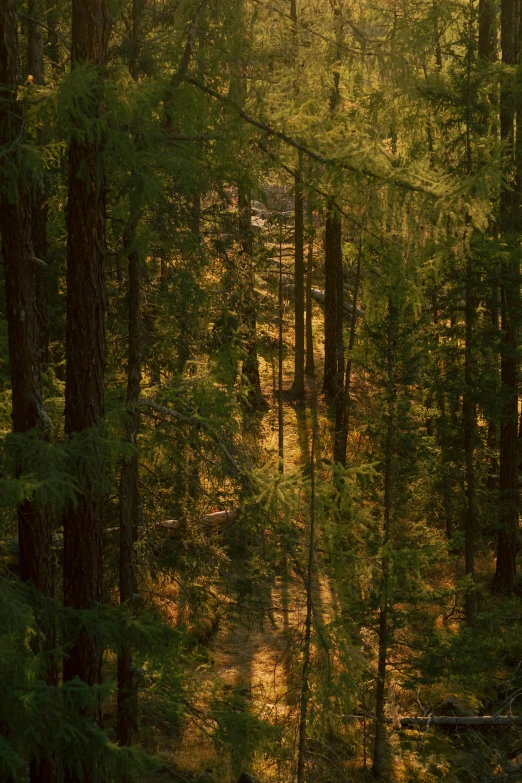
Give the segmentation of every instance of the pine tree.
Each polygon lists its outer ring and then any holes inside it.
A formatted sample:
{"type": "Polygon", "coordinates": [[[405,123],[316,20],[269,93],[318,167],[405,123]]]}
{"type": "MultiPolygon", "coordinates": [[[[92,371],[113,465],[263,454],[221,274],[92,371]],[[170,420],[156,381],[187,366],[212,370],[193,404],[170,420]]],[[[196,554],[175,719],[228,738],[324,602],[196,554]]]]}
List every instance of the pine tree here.
{"type": "MultiPolygon", "coordinates": [[[[91,450],[91,459],[102,461],[95,434],[102,420],[104,408],[105,320],[105,183],[102,163],[103,133],[100,114],[103,110],[103,79],[108,57],[110,18],[107,2],[100,0],[88,7],[79,0],[74,0],[72,17],[72,79],[82,80],[77,89],[84,90],[84,114],[72,118],[72,127],[68,153],[67,254],[67,299],[65,432],[72,444],[81,444],[75,460],[80,473],[86,449],[91,450]],[[95,120],[94,129],[84,126],[91,118],[95,120]]],[[[102,600],[102,561],[103,497],[97,472],[103,469],[103,462],[81,478],[85,488],[74,507],[69,507],[64,516],[64,603],[73,610],[91,609],[102,600]]],[[[101,682],[102,649],[99,640],[81,624],[64,663],[64,681],[69,682],[76,677],[91,687],[101,682]]],[[[69,768],[66,775],[68,782],[91,779],[91,771],[87,769],[81,774],[69,768]]]]}

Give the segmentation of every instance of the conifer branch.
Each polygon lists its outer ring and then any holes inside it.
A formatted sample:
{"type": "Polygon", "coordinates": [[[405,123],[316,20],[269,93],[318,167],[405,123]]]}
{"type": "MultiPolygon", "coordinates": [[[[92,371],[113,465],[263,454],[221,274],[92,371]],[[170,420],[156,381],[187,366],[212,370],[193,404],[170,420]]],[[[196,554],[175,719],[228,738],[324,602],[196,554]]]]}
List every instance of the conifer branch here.
{"type": "Polygon", "coordinates": [[[184,423],[193,424],[197,424],[202,427],[216,444],[237,472],[242,475],[243,471],[228,449],[219,439],[215,433],[210,430],[200,418],[192,417],[187,416],[147,398],[142,398],[135,403],[139,407],[149,408],[166,417],[175,419],[184,423]]]}
{"type": "Polygon", "coordinates": [[[171,86],[175,88],[179,87],[181,83],[185,80],[190,64],[192,58],[197,30],[197,26],[201,13],[211,0],[202,0],[195,13],[194,17],[188,27],[187,39],[181,60],[177,70],[173,77],[171,86]]]}
{"type": "Polygon", "coordinates": [[[290,146],[306,155],[311,159],[321,164],[369,178],[382,183],[396,186],[407,191],[423,193],[432,196],[436,196],[434,190],[399,177],[382,175],[365,167],[360,167],[354,164],[329,158],[305,145],[286,133],[264,122],[253,117],[243,110],[234,100],[203,84],[192,76],[186,75],[185,81],[211,97],[232,108],[246,122],[262,131],[268,136],[278,138],[290,146]]]}

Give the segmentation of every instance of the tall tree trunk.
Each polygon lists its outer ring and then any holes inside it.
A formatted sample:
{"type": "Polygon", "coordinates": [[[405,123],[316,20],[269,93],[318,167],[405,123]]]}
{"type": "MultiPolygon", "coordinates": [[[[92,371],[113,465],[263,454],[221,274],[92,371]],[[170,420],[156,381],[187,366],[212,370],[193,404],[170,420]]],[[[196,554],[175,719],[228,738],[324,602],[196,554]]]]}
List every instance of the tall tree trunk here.
{"type": "Polygon", "coordinates": [[[242,318],[244,334],[244,344],[245,356],[243,360],[243,373],[249,385],[248,398],[248,405],[255,410],[263,410],[267,405],[261,390],[257,346],[257,340],[256,307],[254,281],[253,248],[253,236],[252,232],[250,197],[242,187],[238,187],[238,204],[240,239],[244,258],[245,280],[242,286],[242,318]]]}
{"type": "Polygon", "coordinates": [[[310,654],[311,650],[312,617],[313,609],[313,591],[315,548],[315,462],[317,443],[317,422],[318,418],[317,403],[317,391],[314,398],[312,438],[310,464],[310,477],[311,481],[310,494],[310,520],[306,585],[306,603],[305,630],[301,692],[297,773],[297,783],[304,783],[305,779],[306,755],[307,746],[306,735],[308,719],[310,654]]]}
{"type": "MultiPolygon", "coordinates": [[[[38,279],[41,263],[34,254],[31,235],[31,204],[27,185],[21,177],[19,182],[12,184],[10,195],[4,189],[0,190],[0,231],[2,238],[2,254],[4,263],[9,356],[11,372],[13,430],[19,434],[38,429],[45,438],[50,432],[50,422],[43,408],[41,392],[41,339],[38,294],[38,279]]],[[[0,119],[0,145],[11,148],[11,155],[16,155],[16,145],[23,133],[24,119],[22,105],[17,99],[19,72],[19,60],[17,8],[15,0],[4,0],[0,5],[0,119]]],[[[54,591],[51,519],[46,509],[27,500],[18,507],[18,531],[20,554],[20,576],[25,581],[32,582],[45,597],[53,597],[54,591]]],[[[50,783],[57,780],[56,764],[49,748],[42,748],[42,758],[30,759],[30,783],[50,783]]],[[[40,620],[47,650],[54,646],[54,630],[40,620]]],[[[47,684],[56,685],[56,670],[52,666],[47,673],[47,684]]],[[[0,175],[3,167],[0,160],[0,175]]]]}
{"type": "Polygon", "coordinates": [[[331,201],[328,206],[325,230],[325,358],[323,387],[326,394],[333,400],[341,390],[344,360],[343,337],[343,287],[341,218],[331,201]]]}
{"type": "Polygon", "coordinates": [[[496,59],[497,53],[497,33],[496,29],[497,15],[497,0],[479,0],[478,22],[479,26],[478,55],[486,61],[492,62],[496,59]]]}
{"type": "MultiPolygon", "coordinates": [[[[129,612],[134,610],[137,588],[134,561],[134,547],[137,537],[141,514],[141,499],[139,489],[139,467],[137,441],[140,423],[139,410],[137,406],[141,389],[141,261],[139,253],[133,245],[140,216],[142,197],[140,191],[131,194],[130,215],[123,241],[128,263],[128,347],[127,370],[127,393],[126,397],[127,415],[126,439],[134,449],[132,456],[122,463],[119,489],[120,541],[119,583],[120,603],[127,606],[129,612]]],[[[120,745],[130,746],[134,741],[138,726],[137,715],[137,690],[133,675],[132,648],[129,639],[124,639],[118,659],[117,737],[120,745]]],[[[143,0],[133,0],[132,13],[132,45],[130,55],[129,69],[134,82],[139,79],[139,62],[143,0]]]]}
{"type": "Polygon", "coordinates": [[[303,397],[305,390],[304,378],[305,370],[305,305],[304,252],[304,208],[302,182],[302,153],[300,152],[298,158],[298,163],[295,175],[295,220],[294,224],[295,242],[295,264],[294,271],[295,293],[295,352],[294,377],[291,392],[297,397],[303,397]]]}
{"type": "MultiPolygon", "coordinates": [[[[517,184],[518,176],[515,165],[514,121],[516,112],[513,83],[505,76],[500,93],[500,122],[501,138],[505,146],[507,158],[505,174],[513,189],[501,192],[500,204],[499,227],[508,248],[501,261],[502,303],[501,387],[502,413],[500,432],[500,506],[495,583],[496,589],[510,593],[516,589],[516,560],[519,532],[519,510],[517,462],[518,382],[518,348],[520,296],[520,255],[517,232],[520,226],[520,202],[517,184]]],[[[514,66],[518,63],[518,49],[517,0],[502,0],[501,37],[503,64],[514,66]]]]}
{"type": "Polygon", "coordinates": [[[389,642],[389,588],[390,572],[389,555],[387,551],[390,541],[392,493],[393,450],[395,425],[394,408],[395,399],[394,382],[394,373],[396,342],[397,310],[390,297],[388,309],[387,350],[387,424],[385,447],[384,484],[383,541],[381,584],[381,604],[379,614],[378,647],[378,663],[376,697],[376,718],[373,763],[373,776],[381,780],[389,778],[389,756],[386,731],[385,708],[386,667],[389,642]]]}
{"type": "Polygon", "coordinates": [[[282,234],[282,223],[283,217],[280,213],[279,254],[279,269],[278,292],[278,310],[279,314],[278,323],[278,466],[280,474],[284,472],[284,420],[283,397],[283,338],[284,316],[283,287],[282,234]]]}
{"type": "MultiPolygon", "coordinates": [[[[141,387],[141,355],[140,258],[136,249],[131,248],[128,254],[128,322],[129,340],[127,372],[127,419],[126,439],[134,448],[133,455],[122,463],[119,494],[120,526],[120,556],[119,579],[120,603],[126,605],[129,610],[133,611],[137,590],[134,563],[134,548],[141,516],[141,501],[138,482],[139,474],[137,442],[140,420],[138,403],[141,387]]],[[[118,657],[117,737],[120,745],[132,745],[137,731],[137,690],[133,679],[132,650],[130,642],[125,639],[118,657]]],[[[132,209],[133,213],[129,222],[126,248],[133,243],[140,210],[138,206],[132,209]]]]}
{"type": "Polygon", "coordinates": [[[466,264],[465,330],[465,383],[462,412],[464,429],[465,471],[466,479],[465,516],[464,532],[465,536],[465,574],[472,580],[472,587],[467,590],[465,597],[465,609],[466,621],[472,628],[475,624],[476,604],[474,566],[475,508],[475,481],[474,444],[476,424],[476,410],[473,392],[473,373],[472,362],[473,340],[475,317],[475,299],[472,289],[472,260],[468,258],[466,264]]]}
{"type": "Polygon", "coordinates": [[[313,341],[313,303],[311,291],[312,287],[314,252],[314,237],[313,214],[313,208],[309,200],[307,218],[309,239],[308,240],[306,279],[306,356],[305,373],[312,376],[315,374],[314,346],[313,341]]]}
{"type": "MultiPolygon", "coordinates": [[[[45,84],[44,73],[44,39],[45,19],[44,0],[29,0],[28,7],[28,35],[27,39],[28,63],[28,71],[32,76],[35,84],[41,85],[45,84]]],[[[33,188],[31,210],[31,234],[34,253],[40,260],[45,261],[47,249],[47,208],[45,202],[45,180],[42,176],[41,182],[36,183],[33,188]]],[[[46,269],[44,265],[39,265],[36,272],[36,303],[40,335],[42,362],[44,366],[48,363],[49,339],[46,274],[46,269]]],[[[38,142],[44,143],[44,128],[38,132],[39,137],[38,142]]]]}
{"type": "MultiPolygon", "coordinates": [[[[323,387],[326,395],[334,400],[342,393],[344,368],[343,317],[344,285],[342,263],[342,229],[341,216],[336,208],[332,197],[327,205],[327,215],[325,229],[325,358],[323,387]]],[[[341,6],[333,6],[336,34],[336,46],[332,88],[329,102],[330,114],[334,114],[340,103],[340,68],[344,35],[344,24],[341,6]]]]}
{"type": "Polygon", "coordinates": [[[341,403],[338,406],[338,411],[337,418],[336,435],[336,443],[337,451],[334,457],[335,461],[340,462],[345,468],[347,461],[347,450],[351,404],[352,351],[354,347],[357,318],[357,309],[361,270],[362,239],[361,238],[357,262],[356,274],[352,304],[352,308],[349,342],[348,349],[348,356],[344,380],[344,389],[342,397],[340,396],[341,403]]]}
{"type": "Polygon", "coordinates": [[[48,42],[47,47],[47,53],[52,66],[54,78],[58,79],[63,69],[60,61],[58,44],[59,46],[58,27],[59,15],[58,0],[45,0],[45,13],[46,17],[48,42]]]}
{"type": "MultiPolygon", "coordinates": [[[[467,588],[465,599],[465,610],[466,622],[470,627],[474,627],[476,616],[476,603],[474,563],[474,543],[476,522],[475,517],[475,455],[476,407],[474,398],[473,375],[473,348],[476,305],[474,292],[473,265],[469,249],[465,267],[465,353],[463,405],[462,411],[463,417],[466,487],[464,528],[465,540],[464,552],[465,558],[465,574],[471,581],[471,586],[467,588]]],[[[473,172],[471,132],[471,111],[470,98],[472,89],[471,82],[472,60],[473,55],[471,42],[475,27],[470,19],[469,43],[466,56],[467,63],[466,118],[466,172],[469,178],[473,172]]],[[[471,226],[471,216],[466,215],[466,223],[471,226]]]]}
{"type": "MultiPolygon", "coordinates": [[[[65,432],[67,436],[87,436],[88,448],[97,451],[88,433],[100,423],[104,408],[105,298],[104,271],[105,239],[105,213],[104,180],[101,161],[103,142],[100,138],[85,139],[82,128],[76,129],[73,124],[68,158],[69,166],[67,220],[68,239],[67,254],[66,390],[65,397],[65,432]]],[[[64,601],[66,606],[76,610],[92,609],[102,598],[102,559],[103,497],[96,477],[83,475],[87,490],[78,495],[76,508],[69,507],[64,516],[64,601]]],[[[103,99],[103,72],[107,62],[110,19],[107,0],[72,0],[72,65],[88,64],[98,71],[98,83],[88,108],[92,117],[99,115],[103,99]]],[[[68,651],[64,666],[64,682],[76,677],[90,686],[101,683],[102,650],[98,638],[81,625],[68,651]]],[[[77,769],[68,769],[66,782],[91,780],[91,770],[84,770],[83,776],[77,769]]]]}

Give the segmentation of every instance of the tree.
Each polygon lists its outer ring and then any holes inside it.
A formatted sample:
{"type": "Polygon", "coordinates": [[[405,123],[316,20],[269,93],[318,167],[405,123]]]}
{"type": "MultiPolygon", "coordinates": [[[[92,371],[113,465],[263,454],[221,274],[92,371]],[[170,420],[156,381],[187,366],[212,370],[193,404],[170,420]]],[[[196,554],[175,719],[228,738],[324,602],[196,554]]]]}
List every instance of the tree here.
{"type": "MultiPolygon", "coordinates": [[[[0,193],[0,228],[5,276],[6,306],[12,397],[12,420],[14,433],[24,434],[36,429],[41,437],[49,437],[52,426],[42,403],[41,358],[42,335],[41,328],[41,268],[45,263],[35,255],[31,233],[32,218],[30,192],[31,186],[20,173],[22,158],[21,141],[24,135],[24,121],[23,104],[18,100],[19,58],[16,2],[10,1],[0,4],[0,37],[4,43],[0,59],[0,144],[11,150],[12,159],[4,154],[0,166],[3,183],[0,193]]],[[[20,552],[20,574],[23,580],[33,583],[44,596],[53,597],[54,585],[51,518],[46,508],[26,499],[18,507],[18,536],[20,552]]],[[[57,773],[50,749],[42,749],[41,758],[31,759],[30,778],[32,782],[50,783],[57,780],[57,773]]],[[[54,646],[54,630],[42,620],[46,647],[54,646]]],[[[47,684],[56,685],[56,670],[50,665],[47,675],[47,684]]],[[[23,469],[23,463],[16,468],[19,475],[23,469]]]]}
{"type": "MultiPolygon", "coordinates": [[[[502,190],[499,205],[499,226],[505,246],[501,264],[502,301],[501,308],[501,384],[502,416],[500,430],[500,506],[495,583],[498,589],[507,592],[514,592],[517,583],[516,562],[519,533],[519,509],[517,463],[518,383],[518,343],[520,312],[520,254],[517,237],[520,226],[520,168],[514,130],[517,105],[513,85],[507,77],[501,81],[500,100],[500,133],[505,149],[505,176],[511,188],[502,190]]],[[[515,0],[503,0],[501,8],[501,36],[502,62],[509,66],[516,66],[518,61],[519,34],[515,0]]]]}
{"type": "MultiPolygon", "coordinates": [[[[77,469],[82,472],[87,450],[89,468],[81,478],[84,493],[78,495],[76,507],[69,507],[64,516],[64,603],[73,610],[89,610],[102,600],[102,563],[103,495],[100,474],[103,470],[98,430],[102,420],[104,407],[105,305],[104,261],[105,257],[105,186],[102,163],[103,137],[102,123],[104,69],[107,63],[111,22],[106,0],[98,0],[87,6],[80,0],[74,0],[72,11],[72,79],[78,81],[77,88],[83,91],[84,111],[82,115],[73,117],[68,155],[67,250],[67,301],[65,430],[74,451],[77,469]],[[98,120],[93,129],[85,126],[92,117],[98,120]]],[[[64,681],[70,681],[77,677],[89,686],[100,684],[102,652],[99,640],[81,623],[64,664],[64,681]]],[[[70,768],[67,774],[68,782],[89,777],[90,771],[80,776],[70,768]]]]}

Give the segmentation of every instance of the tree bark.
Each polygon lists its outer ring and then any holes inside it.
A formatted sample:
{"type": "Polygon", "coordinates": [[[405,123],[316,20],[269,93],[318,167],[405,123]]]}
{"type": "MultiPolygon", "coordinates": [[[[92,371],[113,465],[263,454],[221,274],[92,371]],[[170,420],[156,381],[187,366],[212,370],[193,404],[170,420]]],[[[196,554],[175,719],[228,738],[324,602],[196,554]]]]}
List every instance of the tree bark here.
{"type": "MultiPolygon", "coordinates": [[[[101,421],[104,409],[105,297],[104,275],[105,227],[104,180],[101,161],[103,139],[94,137],[85,138],[81,127],[77,128],[73,124],[68,157],[69,167],[67,221],[68,238],[67,251],[66,391],[65,398],[65,433],[70,438],[74,435],[87,436],[88,447],[97,461],[96,449],[91,439],[96,433],[89,434],[101,421]]],[[[64,516],[64,601],[66,606],[76,610],[92,609],[102,598],[102,561],[103,497],[96,476],[83,475],[87,490],[78,495],[76,508],[69,507],[64,516]]],[[[92,116],[99,115],[103,104],[103,72],[107,62],[110,19],[107,0],[72,0],[72,65],[87,64],[97,71],[97,85],[89,107],[92,116]]],[[[64,666],[64,682],[77,678],[91,686],[101,683],[102,652],[99,640],[82,626],[69,647],[64,666]]],[[[68,769],[66,776],[67,783],[91,780],[91,770],[84,770],[83,776],[75,769],[68,769]]]]}
{"type": "Polygon", "coordinates": [[[306,356],[305,373],[311,376],[315,374],[314,348],[313,339],[313,325],[312,294],[313,261],[314,249],[313,208],[309,200],[308,207],[308,214],[307,218],[309,237],[308,242],[306,282],[306,356]]]}
{"type": "Polygon", "coordinates": [[[295,293],[295,343],[294,366],[294,377],[291,392],[297,397],[303,397],[305,390],[304,378],[305,372],[305,306],[304,253],[304,208],[302,184],[302,153],[298,153],[298,163],[295,175],[295,220],[294,224],[295,242],[295,264],[294,271],[295,293]]]}
{"type": "MultiPolygon", "coordinates": [[[[341,215],[335,207],[334,198],[328,201],[325,231],[325,359],[323,388],[326,395],[333,400],[342,392],[344,368],[343,324],[343,311],[344,285],[342,263],[342,232],[341,215]]],[[[344,22],[341,7],[335,5],[333,9],[336,35],[335,61],[333,71],[333,83],[329,102],[330,114],[334,114],[340,104],[340,67],[342,56],[342,46],[344,35],[344,22]]]]}
{"type": "Polygon", "coordinates": [[[340,462],[345,468],[347,461],[347,450],[351,404],[352,353],[355,341],[355,335],[358,311],[357,309],[361,270],[362,241],[359,246],[359,251],[357,265],[356,278],[354,288],[347,362],[344,380],[344,389],[342,397],[339,396],[340,402],[337,407],[336,424],[336,453],[334,456],[335,461],[340,462]]]}
{"type": "Polygon", "coordinates": [[[59,18],[59,10],[57,0],[45,0],[45,11],[47,26],[47,33],[48,43],[47,50],[49,59],[52,65],[53,73],[54,78],[58,79],[63,71],[60,61],[59,54],[59,40],[57,31],[59,18]]]}
{"type": "Polygon", "coordinates": [[[479,32],[478,51],[479,57],[487,61],[491,62],[496,59],[497,42],[496,26],[497,12],[497,4],[496,0],[479,0],[479,9],[478,13],[479,19],[479,32]]]}
{"type": "MultiPolygon", "coordinates": [[[[500,98],[500,122],[501,138],[506,150],[505,176],[512,188],[501,193],[500,202],[499,227],[508,248],[501,261],[502,300],[501,391],[502,406],[500,430],[500,505],[496,568],[494,584],[497,590],[509,593],[515,592],[517,580],[516,562],[519,534],[519,509],[517,463],[518,384],[518,344],[520,311],[520,257],[517,234],[520,227],[520,211],[519,181],[521,172],[517,170],[515,158],[514,123],[516,111],[513,84],[507,82],[507,76],[501,85],[500,98]]],[[[502,62],[513,67],[518,61],[518,34],[517,15],[518,3],[514,0],[502,0],[501,30],[502,62]]]]}
{"type": "MultiPolygon", "coordinates": [[[[41,85],[45,84],[44,69],[44,43],[45,13],[43,0],[29,0],[28,7],[28,34],[27,41],[28,63],[28,71],[36,85],[41,85]]],[[[31,212],[31,234],[34,253],[38,259],[45,261],[47,249],[47,209],[45,201],[45,181],[43,177],[39,182],[34,184],[32,195],[31,212]]],[[[36,271],[36,305],[39,324],[42,364],[47,366],[49,347],[49,332],[47,298],[46,269],[43,265],[38,265],[36,271]]],[[[38,133],[40,144],[44,141],[44,129],[42,128],[38,133]]]]}
{"type": "MultiPolygon", "coordinates": [[[[126,440],[135,448],[132,456],[122,464],[119,490],[120,512],[120,555],[119,578],[120,602],[132,612],[137,589],[134,562],[134,547],[141,519],[141,500],[138,482],[139,474],[137,440],[140,422],[139,405],[141,386],[141,312],[140,299],[141,277],[140,268],[141,260],[138,251],[131,247],[128,253],[128,323],[129,341],[127,371],[127,415],[126,440]]],[[[137,731],[137,690],[133,679],[132,646],[126,639],[118,658],[117,738],[120,745],[132,745],[137,731]]],[[[138,196],[137,203],[132,204],[125,245],[128,249],[134,242],[141,200],[138,196]]]]}
{"type": "Polygon", "coordinates": [[[243,188],[238,187],[238,205],[240,238],[244,261],[245,277],[241,294],[242,302],[242,311],[241,315],[244,333],[244,346],[245,354],[242,371],[249,385],[248,398],[248,405],[255,410],[261,410],[267,407],[261,388],[257,350],[257,325],[254,283],[253,252],[253,237],[251,221],[251,211],[250,198],[243,188]]]}
{"type": "MultiPolygon", "coordinates": [[[[39,264],[35,257],[31,235],[31,204],[27,184],[21,178],[12,189],[11,199],[5,190],[0,189],[0,229],[5,277],[6,309],[12,395],[12,419],[14,432],[23,433],[36,429],[45,437],[49,434],[50,423],[43,409],[41,393],[41,338],[38,294],[39,264]]],[[[0,6],[0,110],[0,145],[13,148],[22,135],[24,119],[22,105],[17,99],[19,72],[19,58],[17,8],[15,0],[5,0],[0,6]]],[[[54,590],[51,517],[46,509],[26,499],[18,508],[18,532],[21,578],[34,584],[45,597],[53,597],[54,590]]],[[[30,760],[30,783],[51,783],[57,780],[56,760],[47,748],[42,748],[41,756],[30,760]]],[[[45,647],[51,650],[55,643],[55,631],[40,618],[45,647]]],[[[56,685],[57,671],[51,665],[46,676],[48,685],[56,685]]]]}
{"type": "Polygon", "coordinates": [[[464,531],[465,535],[465,573],[472,581],[472,588],[467,590],[465,597],[465,609],[466,621],[469,626],[473,627],[475,623],[476,607],[474,564],[475,510],[475,479],[474,446],[476,423],[476,409],[473,392],[473,377],[472,358],[475,315],[475,300],[472,289],[472,261],[469,257],[466,262],[465,333],[465,382],[462,411],[464,431],[465,471],[466,476],[465,519],[464,531]]]}
{"type": "Polygon", "coordinates": [[[378,647],[378,665],[376,695],[376,719],[373,760],[373,777],[382,780],[387,779],[389,772],[389,755],[386,731],[385,706],[385,697],[387,654],[389,642],[389,556],[387,551],[390,541],[392,494],[393,449],[395,424],[394,409],[395,394],[394,385],[397,310],[390,297],[388,309],[387,350],[387,423],[385,447],[383,537],[382,571],[381,578],[381,604],[379,614],[378,647]]]}
{"type": "Polygon", "coordinates": [[[278,312],[279,316],[278,321],[278,468],[280,473],[284,473],[284,421],[283,398],[283,336],[284,314],[283,291],[283,282],[282,239],[282,221],[283,217],[280,213],[279,242],[279,274],[278,297],[278,312]]]}
{"type": "Polygon", "coordinates": [[[314,419],[312,435],[310,467],[311,486],[310,497],[310,522],[308,548],[308,557],[306,583],[306,606],[302,677],[300,708],[299,735],[297,773],[297,783],[304,783],[305,779],[306,755],[306,734],[307,728],[309,695],[310,691],[309,680],[313,602],[313,591],[315,548],[315,459],[317,443],[317,393],[315,396],[313,413],[314,419]]]}
{"type": "Polygon", "coordinates": [[[325,230],[325,359],[323,389],[327,396],[333,400],[342,388],[341,380],[343,371],[344,359],[343,336],[343,285],[341,216],[329,202],[325,230]]]}

